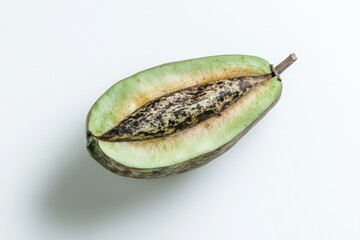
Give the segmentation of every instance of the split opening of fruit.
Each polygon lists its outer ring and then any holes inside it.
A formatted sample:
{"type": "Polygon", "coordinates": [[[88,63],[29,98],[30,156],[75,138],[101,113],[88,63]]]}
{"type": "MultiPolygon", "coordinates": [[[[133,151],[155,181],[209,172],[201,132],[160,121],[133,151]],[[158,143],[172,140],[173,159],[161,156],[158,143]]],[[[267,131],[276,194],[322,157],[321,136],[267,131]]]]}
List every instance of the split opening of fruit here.
{"type": "Polygon", "coordinates": [[[264,116],[279,99],[282,89],[282,85],[279,75],[296,60],[296,54],[292,54],[275,67],[262,58],[244,55],[229,55],[208,57],[188,60],[163,65],[140,72],[115,84],[99,98],[90,110],[87,121],[87,146],[91,155],[106,168],[120,175],[141,178],[150,178],[171,175],[187,171],[200,166],[223,153],[238,141],[260,118],[264,116]]]}

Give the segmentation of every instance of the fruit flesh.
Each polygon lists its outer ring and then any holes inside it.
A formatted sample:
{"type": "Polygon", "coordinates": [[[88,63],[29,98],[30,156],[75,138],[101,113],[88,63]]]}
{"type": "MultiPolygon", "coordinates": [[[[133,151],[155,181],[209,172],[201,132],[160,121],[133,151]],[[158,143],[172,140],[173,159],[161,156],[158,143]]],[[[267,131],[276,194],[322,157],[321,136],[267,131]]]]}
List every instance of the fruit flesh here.
{"type": "Polygon", "coordinates": [[[216,116],[183,131],[166,137],[136,142],[108,142],[95,139],[115,126],[129,114],[146,103],[164,94],[188,87],[218,80],[244,76],[261,76],[272,72],[270,65],[267,61],[257,57],[237,55],[228,55],[194,59],[160,66],[146,70],[117,83],[111,88],[95,103],[90,112],[88,118],[89,151],[100,163],[109,169],[121,175],[144,178],[170,175],[191,169],[201,165],[224,152],[231,146],[276,102],[280,95],[282,86],[280,81],[275,77],[255,88],[238,102],[222,112],[220,116],[216,116]]]}

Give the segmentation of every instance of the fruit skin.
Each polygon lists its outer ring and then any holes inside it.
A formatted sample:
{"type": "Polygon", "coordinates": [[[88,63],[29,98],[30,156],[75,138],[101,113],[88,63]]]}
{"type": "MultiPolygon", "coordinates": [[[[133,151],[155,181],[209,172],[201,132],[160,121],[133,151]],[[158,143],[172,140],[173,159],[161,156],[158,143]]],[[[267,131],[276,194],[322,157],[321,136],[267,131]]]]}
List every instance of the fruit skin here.
{"type": "MultiPolygon", "coordinates": [[[[251,118],[251,124],[247,123],[239,134],[221,146],[211,151],[196,157],[185,160],[179,163],[158,167],[153,167],[149,168],[143,167],[131,167],[114,160],[106,154],[104,153],[99,144],[99,137],[101,134],[102,128],[97,127],[95,122],[95,128],[91,128],[98,134],[94,135],[89,129],[89,119],[92,112],[90,110],[87,121],[87,148],[93,158],[97,160],[100,164],[109,170],[119,175],[124,176],[138,178],[155,178],[173,175],[191,170],[201,166],[224,153],[229,149],[267,113],[277,102],[279,100],[282,87],[277,74],[280,73],[295,60],[293,60],[290,64],[286,64],[280,68],[273,68],[264,60],[256,57],[237,55],[243,58],[253,58],[251,61],[257,60],[264,61],[260,64],[263,66],[257,65],[260,70],[249,70],[249,74],[237,75],[238,76],[249,76],[253,74],[256,76],[272,72],[275,77],[270,80],[274,83],[273,86],[277,86],[276,93],[270,91],[267,93],[273,95],[270,102],[266,103],[266,110],[263,106],[260,111],[257,111],[256,118],[251,118]],[[263,70],[265,69],[272,69],[270,70],[263,70]]],[[[95,107],[100,99],[95,104],[91,110],[95,107]]],[[[93,116],[93,120],[99,121],[93,116]]],[[[196,59],[192,59],[189,61],[196,61],[196,59]]],[[[216,78],[220,80],[224,78],[216,78]]],[[[105,117],[101,113],[100,116],[105,117]]],[[[103,122],[100,122],[102,127],[103,122]]],[[[123,157],[126,156],[130,156],[125,154],[123,157]]],[[[133,159],[124,157],[126,159],[133,159]]],[[[212,79],[211,74],[210,77],[212,79]]]]}
{"type": "Polygon", "coordinates": [[[158,178],[163,177],[175,175],[195,169],[202,166],[221,155],[231,148],[237,142],[270,111],[272,107],[276,105],[276,104],[280,98],[281,94],[279,94],[275,101],[250,125],[242,132],[229,142],[224,145],[213,151],[200,156],[181,163],[164,167],[154,168],[136,168],[127,166],[115,161],[102,152],[98,144],[96,139],[88,133],[87,140],[87,148],[92,157],[100,163],[104,167],[117,175],[135,178],[144,179],[158,178]]]}

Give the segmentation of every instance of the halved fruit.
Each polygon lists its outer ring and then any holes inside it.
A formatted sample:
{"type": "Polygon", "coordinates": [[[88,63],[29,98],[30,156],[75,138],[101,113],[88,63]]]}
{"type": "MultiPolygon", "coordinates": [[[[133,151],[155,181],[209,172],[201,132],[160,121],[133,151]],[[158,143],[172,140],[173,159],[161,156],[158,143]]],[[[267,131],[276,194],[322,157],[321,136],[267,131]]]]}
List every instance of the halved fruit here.
{"type": "Polygon", "coordinates": [[[115,84],[99,98],[90,110],[87,121],[87,147],[91,155],[106,168],[119,175],[140,178],[153,178],[176,174],[190,170],[203,165],[222,154],[232,146],[276,103],[280,96],[282,88],[278,75],[296,59],[295,55],[291,55],[274,69],[267,61],[257,57],[240,55],[227,55],[201,58],[182,61],[163,65],[140,72],[115,84]],[[189,94],[190,100],[173,102],[174,96],[185,96],[189,94]],[[179,118],[175,112],[187,110],[188,117],[179,118]],[[231,92],[234,96],[230,102],[222,104],[224,100],[231,92]],[[164,109],[157,109],[164,105],[161,101],[168,101],[164,109]],[[161,123],[162,129],[151,135],[158,127],[161,123]],[[203,104],[201,109],[197,112],[198,103],[203,104]],[[210,108],[217,110],[206,115],[210,108]],[[134,128],[140,125],[136,136],[134,128]],[[216,89],[218,84],[226,90],[216,89]],[[165,116],[171,119],[164,122],[165,116]],[[178,125],[170,124],[177,120],[178,125]],[[162,133],[169,129],[168,134],[162,133]],[[150,108],[152,112],[146,111],[150,108]]]}

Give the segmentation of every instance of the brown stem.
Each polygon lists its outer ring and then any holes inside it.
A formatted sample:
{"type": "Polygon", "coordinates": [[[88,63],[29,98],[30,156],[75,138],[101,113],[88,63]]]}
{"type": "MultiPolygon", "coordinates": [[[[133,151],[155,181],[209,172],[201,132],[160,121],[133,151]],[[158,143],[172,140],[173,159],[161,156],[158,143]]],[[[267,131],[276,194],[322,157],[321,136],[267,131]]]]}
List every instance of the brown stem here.
{"type": "Polygon", "coordinates": [[[280,74],[296,61],[297,59],[296,55],[293,53],[288,56],[288,57],[275,67],[276,76],[280,74]]]}

